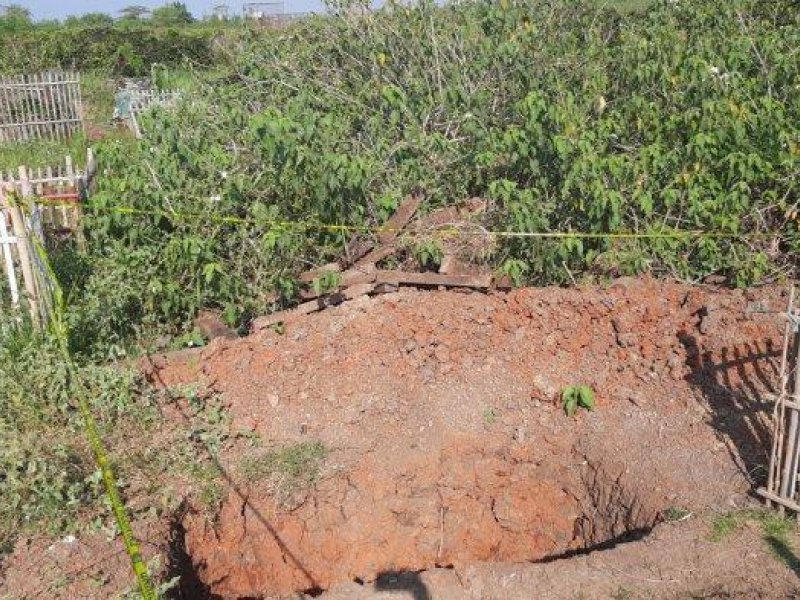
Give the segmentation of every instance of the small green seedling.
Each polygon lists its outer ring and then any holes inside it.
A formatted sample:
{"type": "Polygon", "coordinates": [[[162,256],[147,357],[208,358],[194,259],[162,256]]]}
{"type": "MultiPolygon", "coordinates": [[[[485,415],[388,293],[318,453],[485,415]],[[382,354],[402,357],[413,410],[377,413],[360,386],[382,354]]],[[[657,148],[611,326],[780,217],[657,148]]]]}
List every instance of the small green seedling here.
{"type": "Polygon", "coordinates": [[[579,407],[590,411],[594,409],[595,405],[595,398],[594,393],[591,387],[584,385],[570,386],[565,387],[561,394],[562,404],[564,410],[567,416],[573,416],[579,407]]]}

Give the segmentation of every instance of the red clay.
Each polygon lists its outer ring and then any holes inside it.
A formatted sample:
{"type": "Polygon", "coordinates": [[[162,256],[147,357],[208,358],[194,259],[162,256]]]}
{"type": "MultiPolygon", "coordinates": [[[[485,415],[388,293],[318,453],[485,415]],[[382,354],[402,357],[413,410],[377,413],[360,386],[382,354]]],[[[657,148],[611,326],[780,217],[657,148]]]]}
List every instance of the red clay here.
{"type": "Polygon", "coordinates": [[[419,570],[452,565],[458,570],[478,561],[529,561],[596,544],[654,525],[661,511],[676,506],[693,509],[722,504],[749,488],[746,470],[763,463],[768,441],[757,396],[773,382],[784,301],[781,290],[723,291],[645,280],[620,280],[607,289],[525,289],[493,295],[434,292],[408,292],[354,301],[289,325],[281,335],[270,331],[237,341],[216,340],[202,352],[196,370],[179,364],[158,369],[161,377],[201,381],[207,392],[223,395],[237,429],[255,432],[268,447],[319,439],[330,451],[320,481],[287,511],[272,497],[267,485],[245,485],[239,470],[249,451],[238,450],[222,459],[240,493],[231,492],[214,524],[199,514],[186,517],[187,547],[200,576],[214,594],[227,598],[259,597],[327,587],[353,579],[372,581],[383,571],[419,570]],[[567,419],[555,401],[565,385],[590,384],[598,395],[598,410],[567,419]]]}

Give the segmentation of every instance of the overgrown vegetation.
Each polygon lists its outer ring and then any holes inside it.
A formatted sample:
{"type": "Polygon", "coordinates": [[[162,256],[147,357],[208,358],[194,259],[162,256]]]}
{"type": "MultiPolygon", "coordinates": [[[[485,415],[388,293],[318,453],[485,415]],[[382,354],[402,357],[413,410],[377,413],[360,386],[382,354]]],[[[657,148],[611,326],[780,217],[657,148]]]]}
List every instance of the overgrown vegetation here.
{"type": "MultiPolygon", "coordinates": [[[[52,533],[74,530],[77,516],[102,495],[102,483],[87,443],[63,363],[56,342],[4,323],[5,330],[0,347],[0,385],[5,397],[0,404],[0,464],[0,546],[7,551],[17,535],[45,531],[52,533]]],[[[77,385],[81,386],[92,400],[91,407],[104,434],[114,433],[115,443],[123,444],[153,422],[156,417],[150,397],[132,375],[113,368],[87,365],[79,371],[77,385]]]]}
{"type": "Polygon", "coordinates": [[[88,400],[124,497],[135,505],[134,516],[172,515],[187,497],[193,497],[213,515],[223,496],[222,476],[213,456],[231,438],[229,421],[218,397],[201,398],[187,389],[180,398],[152,389],[137,372],[120,366],[80,365],[70,381],[57,341],[49,334],[40,335],[17,323],[0,322],[0,388],[4,393],[0,408],[0,555],[10,551],[16,538],[27,535],[79,533],[87,527],[115,531],[115,526],[104,496],[102,479],[86,436],[86,425],[80,415],[75,394],[78,389],[88,400]],[[162,408],[169,403],[183,405],[181,420],[163,421],[162,408]]]}
{"type": "MultiPolygon", "coordinates": [[[[471,2],[440,6],[427,2],[408,7],[390,4],[374,14],[311,17],[269,36],[251,36],[243,42],[233,73],[206,78],[204,91],[175,109],[153,113],[141,143],[109,142],[98,150],[105,170],[88,224],[93,237],[92,272],[75,298],[75,321],[88,351],[104,339],[124,347],[126,339],[183,327],[200,306],[220,308],[233,325],[294,297],[296,274],[310,263],[322,264],[339,256],[350,233],[318,227],[317,223],[380,226],[408,192],[419,186],[426,190],[428,210],[471,196],[486,196],[493,202],[489,226],[507,232],[586,232],[600,237],[501,237],[489,262],[521,283],[570,283],[573,277],[601,277],[649,271],[692,281],[719,272],[737,286],[782,276],[794,268],[797,248],[795,213],[800,146],[797,46],[800,41],[797,7],[788,1],[655,2],[648,8],[623,15],[600,2],[471,2]],[[628,232],[656,236],[645,239],[605,235],[628,232]],[[145,213],[117,214],[117,207],[132,207],[145,213]]],[[[418,250],[428,263],[437,261],[434,246],[418,250]]]]}
{"type": "Polygon", "coordinates": [[[188,61],[202,66],[212,66],[217,59],[214,49],[215,40],[226,34],[234,36],[241,27],[238,23],[234,26],[218,21],[195,21],[182,3],[170,3],[154,10],[151,16],[126,14],[115,20],[110,15],[94,13],[68,19],[63,22],[53,21],[33,22],[27,9],[14,5],[0,16],[0,73],[27,73],[59,68],[121,76],[147,76],[152,63],[157,63],[178,66],[188,61]]]}

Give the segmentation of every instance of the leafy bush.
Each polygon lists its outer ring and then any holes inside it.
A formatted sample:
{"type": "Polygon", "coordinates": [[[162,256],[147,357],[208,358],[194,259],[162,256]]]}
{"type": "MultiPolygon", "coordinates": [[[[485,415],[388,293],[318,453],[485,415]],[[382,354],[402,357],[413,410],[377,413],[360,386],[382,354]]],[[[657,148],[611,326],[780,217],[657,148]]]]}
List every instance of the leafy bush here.
{"type": "Polygon", "coordinates": [[[569,283],[573,275],[611,276],[645,271],[693,280],[718,271],[740,286],[790,272],[796,262],[797,175],[800,164],[800,66],[793,53],[800,40],[797,9],[788,1],[653,2],[650,8],[623,15],[594,1],[472,1],[439,6],[429,1],[406,7],[391,3],[368,15],[344,6],[332,16],[312,17],[269,35],[247,35],[241,44],[232,74],[207,76],[205,89],[173,110],[156,110],[145,122],[146,138],[134,144],[111,142],[98,150],[103,172],[90,221],[94,269],[76,318],[96,332],[89,338],[118,340],[137,332],[181,328],[200,306],[220,307],[234,323],[292,298],[298,271],[339,257],[350,234],[315,226],[317,223],[379,226],[412,188],[424,187],[429,210],[473,195],[493,200],[492,229],[513,232],[586,232],[599,237],[502,237],[492,263],[521,283],[569,283]],[[645,239],[605,235],[626,232],[656,236],[645,239]],[[113,213],[120,205],[143,212],[113,213]],[[694,231],[714,231],[717,236],[695,237],[694,231]]]}

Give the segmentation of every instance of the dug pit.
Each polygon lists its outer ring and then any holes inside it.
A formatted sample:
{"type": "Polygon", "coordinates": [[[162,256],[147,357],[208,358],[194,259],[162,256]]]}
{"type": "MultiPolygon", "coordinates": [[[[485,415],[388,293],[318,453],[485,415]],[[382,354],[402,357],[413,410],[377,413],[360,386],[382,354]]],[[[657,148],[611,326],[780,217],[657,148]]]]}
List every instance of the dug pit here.
{"type": "Polygon", "coordinates": [[[215,515],[191,503],[178,525],[186,594],[230,598],[267,598],[303,592],[315,595],[345,582],[380,582],[382,576],[451,566],[457,574],[477,563],[540,561],[607,547],[644,535],[667,513],[723,504],[749,488],[753,465],[763,464],[767,440],[761,395],[771,387],[780,330],[781,290],[730,292],[642,280],[623,280],[606,289],[526,289],[499,295],[408,292],[357,300],[294,323],[281,332],[267,331],[239,340],[216,340],[198,356],[158,358],[148,369],[153,381],[199,382],[204,392],[223,398],[240,438],[217,458],[227,494],[215,515]],[[597,394],[597,409],[566,416],[557,402],[561,390],[577,383],[591,386],[597,394]]]}

